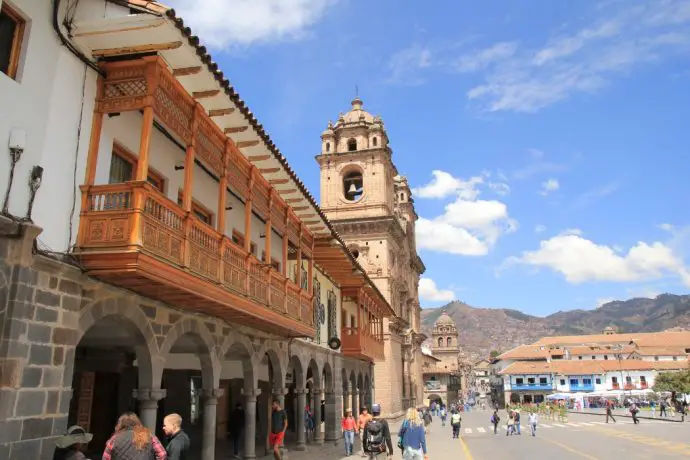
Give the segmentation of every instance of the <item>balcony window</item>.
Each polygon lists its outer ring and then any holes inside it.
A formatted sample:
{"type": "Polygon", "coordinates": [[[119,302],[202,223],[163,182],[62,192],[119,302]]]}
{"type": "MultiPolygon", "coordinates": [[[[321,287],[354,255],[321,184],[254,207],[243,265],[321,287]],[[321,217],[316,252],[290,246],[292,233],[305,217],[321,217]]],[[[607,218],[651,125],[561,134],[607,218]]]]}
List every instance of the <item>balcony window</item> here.
{"type": "Polygon", "coordinates": [[[618,383],[617,377],[613,376],[615,377],[612,377],[612,383],[615,385],[619,384],[618,383]]]}
{"type": "Polygon", "coordinates": [[[532,385],[535,384],[535,378],[528,378],[528,384],[532,385]]]}
{"type": "Polygon", "coordinates": [[[524,382],[523,378],[516,378],[515,381],[516,385],[522,385],[524,382]]]}
{"type": "Polygon", "coordinates": [[[646,377],[644,376],[640,376],[640,382],[641,384],[645,384],[647,383],[646,381],[646,377]]]}
{"type": "MultiPolygon", "coordinates": [[[[232,240],[238,247],[244,248],[245,240],[244,234],[236,230],[233,230],[232,235],[232,240]]],[[[250,246],[250,252],[256,256],[257,254],[257,247],[255,243],[251,241],[250,246]]]]}
{"type": "Polygon", "coordinates": [[[592,383],[591,379],[583,379],[583,385],[591,385],[592,383]]]}
{"type": "Polygon", "coordinates": [[[563,386],[566,384],[566,380],[564,379],[560,379],[560,385],[563,386]]]}
{"type": "Polygon", "coordinates": [[[597,385],[600,385],[602,383],[601,378],[596,378],[595,381],[597,385]]]}
{"type": "Polygon", "coordinates": [[[583,356],[578,356],[578,359],[581,360],[583,359],[583,356]]]}
{"type": "MultiPolygon", "coordinates": [[[[109,178],[109,184],[123,183],[135,179],[136,170],[138,161],[136,157],[119,144],[115,143],[112,151],[109,178]]],[[[165,182],[163,176],[153,170],[149,166],[147,181],[162,193],[164,192],[165,182]]]]}
{"type": "Polygon", "coordinates": [[[631,376],[627,376],[626,379],[626,385],[628,385],[632,384],[632,378],[631,376]]]}
{"type": "Polygon", "coordinates": [[[570,385],[574,386],[578,386],[579,384],[579,383],[578,379],[571,379],[569,380],[570,384],[570,385]]]}
{"type": "Polygon", "coordinates": [[[0,72],[4,73],[12,79],[16,79],[25,29],[26,22],[19,13],[7,4],[7,2],[3,2],[0,11],[0,72]]]}
{"type": "Polygon", "coordinates": [[[542,376],[539,380],[540,385],[544,385],[548,384],[547,379],[548,378],[543,377],[542,376]]]}
{"type": "MultiPolygon", "coordinates": [[[[213,213],[209,210],[194,200],[192,202],[192,213],[201,221],[210,226],[214,225],[213,224],[213,213]]],[[[183,195],[181,190],[178,194],[178,205],[183,206],[183,195]]]]}

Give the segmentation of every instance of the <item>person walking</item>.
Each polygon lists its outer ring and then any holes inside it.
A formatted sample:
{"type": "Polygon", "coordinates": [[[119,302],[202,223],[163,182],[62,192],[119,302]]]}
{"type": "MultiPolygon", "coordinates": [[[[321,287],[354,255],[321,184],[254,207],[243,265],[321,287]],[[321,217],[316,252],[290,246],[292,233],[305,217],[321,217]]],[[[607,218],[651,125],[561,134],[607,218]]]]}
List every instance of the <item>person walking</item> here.
{"type": "Polygon", "coordinates": [[[508,416],[507,425],[506,436],[514,435],[513,434],[515,421],[514,416],[514,412],[510,411],[508,416]]]}
{"type": "Polygon", "coordinates": [[[446,426],[447,413],[446,410],[445,406],[442,406],[440,412],[440,417],[442,422],[442,426],[446,426]]]}
{"type": "Polygon", "coordinates": [[[83,454],[82,449],[93,439],[93,434],[87,432],[80,426],[75,425],[68,428],[66,434],[56,439],[56,450],[54,454],[53,460],[87,460],[87,457],[83,454]]]}
{"type": "Polygon", "coordinates": [[[516,409],[514,412],[515,428],[517,435],[521,435],[521,423],[520,418],[521,414],[519,409],[516,409]]]}
{"type": "Polygon", "coordinates": [[[233,447],[233,454],[235,458],[239,458],[240,449],[245,422],[245,413],[241,403],[237,403],[233,411],[230,416],[230,425],[233,447]]]}
{"type": "Polygon", "coordinates": [[[497,434],[497,427],[500,421],[500,417],[498,413],[498,409],[495,409],[491,418],[491,422],[493,425],[494,434],[497,434]]]}
{"type": "Polygon", "coordinates": [[[639,424],[639,421],[637,417],[637,412],[638,414],[639,410],[636,404],[634,403],[630,406],[629,410],[632,416],[632,417],[634,424],[639,424]]]}
{"type": "Polygon", "coordinates": [[[401,441],[403,452],[402,456],[404,460],[428,460],[426,438],[424,422],[418,417],[418,412],[413,408],[407,410],[407,415],[405,421],[398,434],[401,441]]]}
{"type": "Polygon", "coordinates": [[[371,413],[370,415],[366,407],[362,407],[357,421],[358,423],[358,432],[360,440],[360,456],[365,456],[363,444],[363,434],[365,425],[372,419],[371,413]]]}
{"type": "Polygon", "coordinates": [[[144,427],[142,423],[136,414],[129,412],[120,416],[115,427],[115,431],[111,438],[106,442],[105,449],[102,456],[102,460],[166,460],[167,455],[165,449],[156,436],[152,434],[148,428],[144,427]]]}
{"type": "Polygon", "coordinates": [[[357,429],[357,424],[353,416],[351,408],[346,411],[345,417],[342,419],[341,426],[344,439],[345,453],[346,456],[351,456],[353,452],[355,433],[357,429]]]}
{"type": "Polygon", "coordinates": [[[430,433],[430,428],[429,428],[432,422],[432,417],[430,411],[426,410],[424,413],[423,419],[425,427],[427,433],[430,433]]]}
{"type": "Polygon", "coordinates": [[[288,423],[287,416],[284,409],[282,409],[278,401],[274,400],[272,403],[271,424],[271,431],[269,435],[269,443],[273,450],[273,455],[275,460],[282,460],[282,456],[280,448],[283,443],[288,423]]]}
{"type": "Polygon", "coordinates": [[[536,436],[536,433],[538,421],[538,417],[536,412],[531,412],[529,416],[528,422],[530,426],[531,430],[531,434],[533,437],[536,436]]]}
{"type": "Polygon", "coordinates": [[[461,426],[461,422],[462,418],[459,412],[458,411],[454,411],[451,416],[452,438],[456,440],[459,436],[461,426]]]}
{"type": "Polygon", "coordinates": [[[651,414],[652,418],[655,418],[656,414],[656,402],[652,400],[650,403],[651,414]]]}
{"type": "Polygon", "coordinates": [[[168,438],[166,448],[167,460],[186,460],[187,458],[191,443],[189,437],[181,428],[182,418],[179,414],[173,413],[165,417],[163,421],[163,430],[168,438]]]}
{"type": "Polygon", "coordinates": [[[665,417],[667,416],[666,407],[666,401],[662,399],[660,402],[660,411],[659,416],[661,417],[665,417]]]}
{"type": "Polygon", "coordinates": [[[609,418],[613,419],[613,423],[616,423],[616,419],[614,417],[612,413],[612,403],[609,401],[607,401],[606,406],[606,421],[607,425],[609,422],[609,418]]]}
{"type": "Polygon", "coordinates": [[[389,425],[385,419],[380,418],[381,408],[380,404],[373,404],[371,409],[372,413],[372,418],[365,426],[362,440],[365,452],[370,458],[374,459],[379,455],[386,452],[389,457],[393,455],[393,450],[389,425]]]}

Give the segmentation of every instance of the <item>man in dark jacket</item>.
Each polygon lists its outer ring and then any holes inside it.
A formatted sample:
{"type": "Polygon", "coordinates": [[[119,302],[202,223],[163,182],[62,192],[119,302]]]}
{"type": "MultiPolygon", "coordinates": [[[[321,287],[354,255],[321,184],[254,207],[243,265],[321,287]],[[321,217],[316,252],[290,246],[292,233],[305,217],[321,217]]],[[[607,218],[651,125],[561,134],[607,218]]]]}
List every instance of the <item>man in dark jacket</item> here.
{"type": "Polygon", "coordinates": [[[164,418],[163,430],[168,438],[168,442],[166,446],[167,456],[167,460],[186,460],[190,446],[190,441],[188,436],[181,428],[182,419],[180,415],[176,414],[170,414],[164,418]]]}
{"type": "Polygon", "coordinates": [[[379,404],[373,404],[371,412],[373,418],[364,426],[362,443],[364,452],[371,456],[376,457],[382,453],[387,453],[388,458],[393,455],[393,449],[389,426],[385,419],[380,418],[381,408],[379,404]]]}

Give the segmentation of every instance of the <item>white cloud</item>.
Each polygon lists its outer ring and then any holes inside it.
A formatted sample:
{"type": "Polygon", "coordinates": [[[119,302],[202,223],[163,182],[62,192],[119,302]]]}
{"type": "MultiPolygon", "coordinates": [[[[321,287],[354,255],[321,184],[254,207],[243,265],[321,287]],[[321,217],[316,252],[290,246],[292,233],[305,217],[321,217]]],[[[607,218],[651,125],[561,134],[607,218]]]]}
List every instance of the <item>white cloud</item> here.
{"type": "Polygon", "coordinates": [[[433,279],[422,277],[419,282],[419,293],[420,299],[432,302],[449,302],[455,300],[455,293],[449,289],[439,289],[433,279]]]}
{"type": "Polygon", "coordinates": [[[601,298],[597,299],[596,303],[598,308],[610,302],[617,300],[617,299],[611,297],[607,297],[605,298],[601,298]]]}
{"type": "Polygon", "coordinates": [[[546,232],[546,226],[541,224],[539,224],[535,226],[535,232],[538,233],[543,233],[545,230],[546,232]]]}
{"type": "Polygon", "coordinates": [[[690,276],[681,259],[666,244],[659,242],[650,243],[639,242],[622,255],[609,246],[597,244],[575,233],[564,233],[541,242],[538,250],[523,252],[521,256],[507,259],[504,263],[504,267],[517,264],[548,268],[562,274],[568,282],[575,284],[591,281],[632,282],[653,280],[672,276],[679,277],[686,286],[690,287],[690,276]]]}
{"type": "Polygon", "coordinates": [[[418,70],[432,66],[432,54],[430,49],[417,44],[414,44],[409,47],[396,52],[389,60],[388,65],[390,72],[389,82],[410,85],[417,85],[423,83],[423,79],[418,76],[418,70]]]}
{"type": "Polygon", "coordinates": [[[594,188],[583,193],[575,200],[575,205],[580,207],[589,205],[590,204],[616,192],[621,186],[620,182],[612,182],[602,186],[594,188]]]}
{"type": "Polygon", "coordinates": [[[460,57],[457,61],[455,65],[456,70],[460,72],[473,72],[484,69],[496,61],[501,61],[514,55],[518,48],[518,44],[514,42],[501,42],[482,50],[478,50],[474,52],[460,57]]]}
{"type": "Polygon", "coordinates": [[[505,41],[489,46],[483,50],[473,51],[460,58],[458,62],[467,62],[458,70],[484,72],[484,81],[467,92],[468,99],[479,104],[482,109],[489,111],[535,112],[579,93],[593,93],[607,86],[613,79],[627,76],[632,68],[664,60],[680,52],[686,52],[690,43],[690,3],[686,0],[670,0],[632,6],[623,1],[614,14],[610,12],[611,8],[603,9],[597,13],[608,16],[594,21],[593,25],[549,39],[544,46],[534,49],[514,48],[512,52],[496,53],[496,49],[505,48],[505,41]],[[482,60],[481,55],[494,57],[482,60]]]}
{"type": "Polygon", "coordinates": [[[575,228],[569,228],[560,233],[562,235],[574,235],[581,236],[583,235],[583,231],[581,229],[575,228]]]}
{"type": "Polygon", "coordinates": [[[213,48],[221,49],[238,45],[248,45],[258,42],[278,41],[302,37],[309,28],[321,19],[324,14],[337,0],[168,0],[168,2],[202,39],[204,43],[213,48]]]}
{"type": "Polygon", "coordinates": [[[531,161],[525,166],[512,172],[512,178],[519,180],[525,180],[538,175],[549,173],[563,172],[569,169],[571,165],[551,161],[547,160],[544,152],[537,149],[527,149],[531,161]]]}
{"type": "Polygon", "coordinates": [[[559,181],[556,179],[551,178],[542,183],[542,188],[540,192],[541,195],[545,196],[551,193],[552,192],[559,190],[560,186],[559,181]]]}
{"type": "Polygon", "coordinates": [[[659,228],[665,231],[669,232],[673,232],[674,228],[675,227],[671,224],[667,223],[663,223],[659,225],[659,228]]]}
{"type": "MultiPolygon", "coordinates": [[[[461,255],[477,256],[487,254],[501,235],[514,231],[518,223],[509,217],[507,206],[500,201],[479,199],[479,187],[485,185],[484,178],[491,175],[487,173],[465,180],[453,176],[447,172],[436,170],[433,174],[433,180],[427,185],[414,189],[413,193],[422,198],[444,198],[452,195],[456,199],[445,206],[444,213],[431,219],[420,217],[416,224],[417,245],[422,249],[461,255]]],[[[485,186],[496,193],[496,184],[485,186]]],[[[505,188],[499,187],[499,193],[509,188],[505,183],[505,188]]]]}

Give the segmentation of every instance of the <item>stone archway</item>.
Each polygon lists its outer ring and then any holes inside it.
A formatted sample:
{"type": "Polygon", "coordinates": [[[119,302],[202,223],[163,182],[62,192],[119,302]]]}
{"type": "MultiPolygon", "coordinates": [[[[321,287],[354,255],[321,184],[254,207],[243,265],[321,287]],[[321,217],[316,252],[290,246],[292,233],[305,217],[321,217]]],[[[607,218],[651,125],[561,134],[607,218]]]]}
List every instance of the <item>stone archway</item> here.
{"type": "MultiPolygon", "coordinates": [[[[95,434],[89,446],[91,454],[97,455],[104,447],[108,434],[121,414],[128,411],[136,411],[148,428],[155,429],[157,425],[156,413],[158,402],[165,394],[160,388],[159,370],[162,364],[154,333],[147,317],[132,298],[123,296],[99,300],[88,306],[82,311],[78,319],[78,329],[71,334],[64,334],[60,341],[64,345],[65,375],[71,382],[73,391],[69,414],[65,424],[74,425],[78,424],[95,434]],[[100,401],[111,401],[105,405],[100,401]]],[[[65,427],[55,427],[55,431],[65,431],[65,427]]]]}
{"type": "Polygon", "coordinates": [[[177,321],[164,339],[160,349],[160,354],[165,360],[167,369],[162,372],[162,381],[169,396],[162,403],[164,413],[176,413],[188,421],[187,430],[192,438],[202,438],[202,443],[192,447],[195,451],[200,448],[202,459],[215,459],[215,448],[217,433],[217,424],[218,404],[220,399],[223,409],[221,419],[225,419],[227,412],[227,402],[219,385],[221,367],[212,335],[206,326],[197,319],[186,317],[177,321]],[[175,397],[170,397],[171,390],[175,397]],[[198,367],[201,375],[197,374],[198,367]]]}
{"type": "Polygon", "coordinates": [[[290,437],[295,439],[297,450],[304,450],[306,441],[305,436],[305,424],[306,388],[306,373],[302,361],[298,355],[292,355],[288,362],[288,374],[292,374],[292,382],[289,384],[287,393],[285,397],[285,408],[288,418],[288,428],[290,437]]]}

